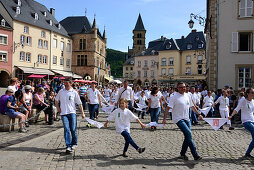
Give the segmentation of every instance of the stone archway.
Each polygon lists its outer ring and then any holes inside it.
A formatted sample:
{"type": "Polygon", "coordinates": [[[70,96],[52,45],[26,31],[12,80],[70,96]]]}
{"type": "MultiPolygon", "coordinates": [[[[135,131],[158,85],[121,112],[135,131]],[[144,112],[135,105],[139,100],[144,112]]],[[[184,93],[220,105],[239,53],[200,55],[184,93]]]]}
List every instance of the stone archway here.
{"type": "Polygon", "coordinates": [[[1,70],[0,73],[0,87],[7,87],[8,85],[8,80],[10,79],[10,75],[7,71],[3,70],[1,70]]]}
{"type": "Polygon", "coordinates": [[[85,80],[91,80],[91,76],[89,74],[85,74],[83,78],[85,80]]]}

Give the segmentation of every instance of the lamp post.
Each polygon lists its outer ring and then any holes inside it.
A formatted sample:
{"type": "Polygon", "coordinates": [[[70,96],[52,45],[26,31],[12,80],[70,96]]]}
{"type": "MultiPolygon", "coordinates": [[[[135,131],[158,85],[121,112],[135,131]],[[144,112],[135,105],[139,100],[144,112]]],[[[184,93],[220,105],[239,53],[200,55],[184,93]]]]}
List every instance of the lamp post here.
{"type": "Polygon", "coordinates": [[[17,48],[17,47],[22,46],[23,49],[24,47],[24,43],[19,42],[21,43],[15,43],[15,42],[14,40],[13,50],[13,54],[17,48]]]}
{"type": "Polygon", "coordinates": [[[194,23],[193,19],[198,20],[200,25],[203,26],[205,26],[206,19],[205,18],[200,16],[201,15],[196,15],[192,13],[190,15],[190,21],[188,22],[189,28],[191,28],[192,29],[194,25],[194,23]]]}

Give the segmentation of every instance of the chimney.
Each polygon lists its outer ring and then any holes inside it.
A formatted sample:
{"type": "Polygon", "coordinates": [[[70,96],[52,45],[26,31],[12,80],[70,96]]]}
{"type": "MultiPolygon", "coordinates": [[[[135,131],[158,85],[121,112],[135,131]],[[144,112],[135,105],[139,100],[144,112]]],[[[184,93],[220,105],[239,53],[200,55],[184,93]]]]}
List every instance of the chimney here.
{"type": "Polygon", "coordinates": [[[50,8],[50,12],[53,17],[55,17],[55,9],[54,8],[50,8]]]}
{"type": "Polygon", "coordinates": [[[184,39],[184,36],[181,36],[181,39],[184,39]]]}
{"type": "Polygon", "coordinates": [[[192,33],[197,32],[197,31],[198,30],[194,29],[193,28],[192,33]]]}

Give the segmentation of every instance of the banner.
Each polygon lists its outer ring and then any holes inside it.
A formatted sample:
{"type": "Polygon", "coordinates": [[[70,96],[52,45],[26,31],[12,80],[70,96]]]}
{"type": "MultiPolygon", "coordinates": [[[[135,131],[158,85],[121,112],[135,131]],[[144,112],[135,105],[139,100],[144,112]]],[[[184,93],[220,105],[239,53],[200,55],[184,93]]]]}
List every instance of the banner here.
{"type": "Polygon", "coordinates": [[[202,109],[200,109],[198,110],[206,116],[204,117],[206,117],[212,107],[206,107],[202,109]]]}
{"type": "Polygon", "coordinates": [[[227,118],[203,118],[203,120],[210,124],[215,131],[217,131],[221,126],[225,124],[228,120],[227,118]]]}
{"type": "Polygon", "coordinates": [[[146,124],[146,127],[154,126],[159,127],[163,127],[164,125],[163,124],[159,124],[156,122],[151,122],[148,124],[146,124]]]}
{"type": "Polygon", "coordinates": [[[87,120],[89,124],[90,124],[100,129],[100,128],[104,126],[104,124],[93,120],[88,118],[85,118],[85,120],[87,120]]]}

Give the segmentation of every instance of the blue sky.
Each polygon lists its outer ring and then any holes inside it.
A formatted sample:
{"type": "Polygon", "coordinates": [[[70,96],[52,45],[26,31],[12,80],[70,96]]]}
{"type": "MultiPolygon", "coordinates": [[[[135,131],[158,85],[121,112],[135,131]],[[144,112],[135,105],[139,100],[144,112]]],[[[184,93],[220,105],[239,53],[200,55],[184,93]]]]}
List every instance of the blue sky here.
{"type": "MultiPolygon", "coordinates": [[[[92,22],[95,14],[98,27],[102,33],[105,25],[106,29],[106,34],[108,39],[108,43],[107,47],[110,48],[122,51],[127,51],[128,47],[132,48],[132,30],[134,29],[139,13],[141,14],[146,31],[147,29],[146,38],[146,46],[148,42],[160,38],[162,35],[168,38],[180,38],[182,35],[187,36],[190,31],[191,31],[187,24],[190,19],[190,13],[199,14],[204,18],[206,15],[206,0],[35,0],[45,5],[48,9],[52,7],[56,9],[56,19],[59,21],[69,16],[85,16],[85,9],[87,9],[87,16],[90,22],[92,22]]],[[[203,32],[204,27],[200,26],[196,20],[193,28],[203,32]]]]}

